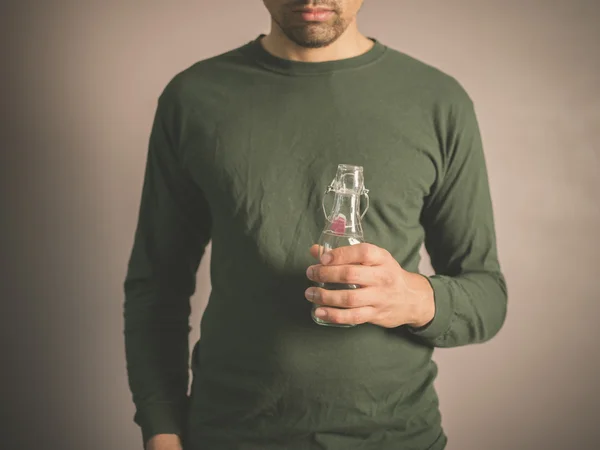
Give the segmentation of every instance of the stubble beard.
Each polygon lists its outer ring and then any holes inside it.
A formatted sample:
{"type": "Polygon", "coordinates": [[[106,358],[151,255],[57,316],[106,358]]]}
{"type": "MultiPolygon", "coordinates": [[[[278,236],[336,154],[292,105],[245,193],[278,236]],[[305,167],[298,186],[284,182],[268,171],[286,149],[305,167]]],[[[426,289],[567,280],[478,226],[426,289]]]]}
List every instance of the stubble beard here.
{"type": "Polygon", "coordinates": [[[283,21],[274,20],[283,32],[289,39],[300,47],[309,48],[320,48],[328,46],[337,40],[344,32],[348,25],[336,14],[331,23],[309,23],[305,25],[297,26],[288,25],[283,21]]]}

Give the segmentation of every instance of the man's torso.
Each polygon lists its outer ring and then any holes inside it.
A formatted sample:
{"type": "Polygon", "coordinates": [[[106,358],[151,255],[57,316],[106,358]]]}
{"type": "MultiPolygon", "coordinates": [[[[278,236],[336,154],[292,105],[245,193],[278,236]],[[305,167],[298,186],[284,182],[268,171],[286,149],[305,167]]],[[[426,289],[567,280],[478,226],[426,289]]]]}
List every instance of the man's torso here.
{"type": "Polygon", "coordinates": [[[310,285],[304,271],[313,261],[307,250],[318,238],[325,223],[321,205],[326,188],[340,163],[363,166],[371,203],[363,222],[366,240],[389,250],[406,270],[417,272],[423,235],[419,214],[444,160],[440,152],[441,124],[449,106],[443,103],[445,90],[454,95],[454,82],[433,69],[391,50],[382,51],[377,59],[363,66],[316,75],[280,73],[255,64],[245,48],[194,66],[177,79],[178,93],[184,99],[180,146],[185,167],[205,194],[212,215],[211,295],[201,323],[201,338],[192,355],[193,382],[188,448],[241,449],[438,449],[445,443],[433,381],[438,370],[431,360],[432,351],[400,328],[389,330],[367,324],[347,329],[320,327],[312,321],[304,290],[310,285]]]}

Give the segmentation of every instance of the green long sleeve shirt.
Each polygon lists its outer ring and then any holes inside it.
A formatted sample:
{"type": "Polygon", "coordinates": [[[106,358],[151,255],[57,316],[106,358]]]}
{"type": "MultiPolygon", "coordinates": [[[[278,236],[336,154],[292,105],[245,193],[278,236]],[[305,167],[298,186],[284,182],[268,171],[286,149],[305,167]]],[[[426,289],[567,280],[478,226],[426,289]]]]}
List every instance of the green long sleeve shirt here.
{"type": "Polygon", "coordinates": [[[435,347],[452,347],[487,341],[499,331],[506,316],[507,290],[498,260],[492,207],[481,138],[471,98],[455,79],[374,39],[374,47],[358,57],[311,64],[281,59],[265,51],[258,38],[234,50],[197,63],[174,76],[160,96],[151,133],[137,228],[125,282],[125,343],[129,381],[144,441],[158,433],[177,433],[184,439],[184,450],[262,450],[443,449],[447,441],[433,384],[438,369],[431,356],[435,347]],[[365,240],[388,250],[406,271],[418,272],[420,247],[424,242],[436,274],[429,279],[434,290],[436,311],[434,321],[420,330],[404,326],[389,330],[368,323],[347,329],[317,326],[311,319],[311,304],[303,296],[310,283],[304,272],[314,262],[308,251],[318,238],[325,222],[320,202],[340,163],[362,166],[372,205],[363,220],[365,240]],[[208,242],[212,242],[210,299],[201,321],[202,333],[191,354],[192,390],[188,396],[190,296],[194,293],[196,272],[208,242]]]}

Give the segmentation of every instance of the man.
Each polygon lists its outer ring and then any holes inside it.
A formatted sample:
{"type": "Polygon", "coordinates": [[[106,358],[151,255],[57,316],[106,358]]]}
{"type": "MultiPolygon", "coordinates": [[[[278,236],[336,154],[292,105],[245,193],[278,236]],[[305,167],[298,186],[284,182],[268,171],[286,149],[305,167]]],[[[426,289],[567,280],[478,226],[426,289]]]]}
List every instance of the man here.
{"type": "Polygon", "coordinates": [[[492,209],[481,140],[471,99],[454,78],[358,32],[356,19],[362,0],[287,1],[263,0],[272,18],[271,32],[225,54],[198,63],[175,76],[160,97],[151,136],[137,230],[125,284],[125,334],[129,380],[145,445],[152,450],[394,449],[439,450],[447,446],[433,382],[438,370],[431,358],[433,349],[489,341],[504,324],[507,299],[505,282],[498,263],[492,209]],[[318,262],[315,244],[323,226],[322,197],[340,162],[362,166],[372,205],[362,224],[368,243],[337,249],[318,262]],[[201,322],[202,337],[192,351],[192,386],[188,397],[188,322],[197,266],[210,239],[212,292],[201,322]],[[418,274],[419,250],[424,241],[436,273],[431,278],[418,274]],[[315,325],[310,313],[313,302],[319,305],[326,322],[358,324],[348,328],[315,325]],[[314,287],[316,281],[359,284],[356,290],[328,291],[314,287]]]}

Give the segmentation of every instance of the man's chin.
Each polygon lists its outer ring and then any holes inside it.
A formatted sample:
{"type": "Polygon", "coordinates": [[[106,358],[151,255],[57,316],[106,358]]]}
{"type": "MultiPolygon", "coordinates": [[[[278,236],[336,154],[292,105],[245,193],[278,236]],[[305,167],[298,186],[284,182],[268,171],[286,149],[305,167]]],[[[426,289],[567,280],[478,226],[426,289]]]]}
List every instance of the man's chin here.
{"type": "Polygon", "coordinates": [[[320,33],[312,33],[308,30],[305,30],[309,32],[298,33],[294,33],[289,37],[298,45],[305,48],[320,48],[325,47],[329,45],[335,41],[339,36],[325,36],[320,33]]]}

